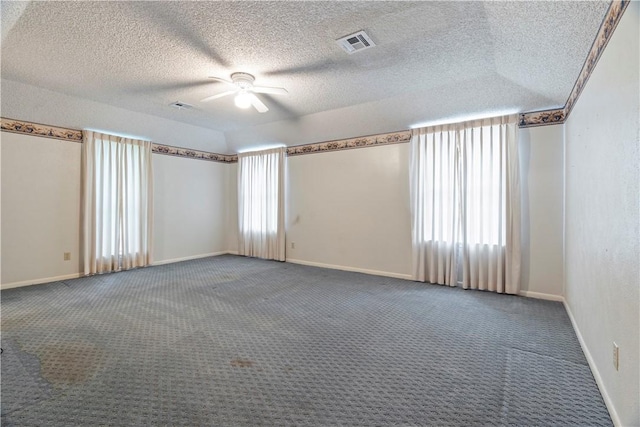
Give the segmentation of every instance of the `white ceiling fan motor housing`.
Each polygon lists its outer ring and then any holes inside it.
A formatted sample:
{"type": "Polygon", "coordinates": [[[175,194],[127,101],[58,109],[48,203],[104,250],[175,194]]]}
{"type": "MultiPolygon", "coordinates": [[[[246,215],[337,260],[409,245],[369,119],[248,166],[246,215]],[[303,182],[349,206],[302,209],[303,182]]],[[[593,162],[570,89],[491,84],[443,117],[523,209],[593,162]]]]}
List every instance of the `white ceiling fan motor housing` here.
{"type": "Polygon", "coordinates": [[[245,90],[249,89],[253,87],[253,83],[255,79],[253,75],[246,73],[238,72],[232,74],[231,77],[232,82],[241,89],[245,90]]]}

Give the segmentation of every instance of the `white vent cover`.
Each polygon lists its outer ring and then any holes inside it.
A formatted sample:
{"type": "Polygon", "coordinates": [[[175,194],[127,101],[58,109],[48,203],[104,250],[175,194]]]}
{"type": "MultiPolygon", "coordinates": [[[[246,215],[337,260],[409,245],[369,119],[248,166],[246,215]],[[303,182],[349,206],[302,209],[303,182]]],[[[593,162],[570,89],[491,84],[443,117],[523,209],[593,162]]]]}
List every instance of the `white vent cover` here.
{"type": "Polygon", "coordinates": [[[358,51],[364,50],[375,46],[375,44],[369,36],[363,31],[360,31],[355,33],[341,38],[335,41],[349,54],[352,54],[358,51]]]}
{"type": "Polygon", "coordinates": [[[169,106],[182,110],[180,109],[189,109],[193,108],[193,106],[184,102],[178,101],[169,104],[169,106]]]}

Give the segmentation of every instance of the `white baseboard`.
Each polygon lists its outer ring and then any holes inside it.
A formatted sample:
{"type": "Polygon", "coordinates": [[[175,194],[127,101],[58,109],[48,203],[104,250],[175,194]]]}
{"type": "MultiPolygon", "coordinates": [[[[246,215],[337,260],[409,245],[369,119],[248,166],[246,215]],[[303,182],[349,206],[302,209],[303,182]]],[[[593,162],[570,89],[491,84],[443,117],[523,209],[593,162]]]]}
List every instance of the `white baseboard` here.
{"type": "Polygon", "coordinates": [[[39,284],[54,282],[72,279],[78,278],[82,276],[82,273],[76,273],[72,274],[59,276],[28,280],[24,281],[1,284],[0,287],[2,290],[21,287],[39,284]]]}
{"type": "MultiPolygon", "coordinates": [[[[33,279],[24,281],[0,284],[0,290],[8,289],[53,282],[78,278],[85,275],[82,273],[75,273],[73,274],[36,279],[33,279]]],[[[183,261],[227,254],[237,254],[237,251],[222,251],[218,252],[203,254],[154,262],[151,264],[152,266],[168,264],[183,261]]]]}
{"type": "Polygon", "coordinates": [[[354,272],[363,273],[372,275],[388,277],[401,279],[408,280],[412,280],[412,275],[396,273],[374,270],[352,267],[320,263],[290,258],[286,258],[286,262],[297,264],[331,269],[354,272]]]}
{"type": "Polygon", "coordinates": [[[518,295],[531,298],[546,300],[564,302],[564,297],[560,295],[549,294],[530,291],[519,291],[518,295]]]}
{"type": "Polygon", "coordinates": [[[230,251],[227,251],[224,253],[234,255],[238,255],[238,251],[237,250],[233,251],[229,250],[230,251]]]}
{"type": "Polygon", "coordinates": [[[159,261],[155,261],[150,265],[155,266],[168,264],[185,261],[202,258],[217,256],[226,254],[231,253],[228,251],[221,251],[217,252],[204,254],[200,254],[191,256],[184,257],[165,260],[159,261]]]}
{"type": "Polygon", "coordinates": [[[589,365],[602,396],[615,427],[622,426],[621,422],[614,405],[604,385],[602,378],[596,365],[584,340],[573,315],[569,306],[566,301],[563,301],[565,309],[571,321],[572,325],[589,365]]]}

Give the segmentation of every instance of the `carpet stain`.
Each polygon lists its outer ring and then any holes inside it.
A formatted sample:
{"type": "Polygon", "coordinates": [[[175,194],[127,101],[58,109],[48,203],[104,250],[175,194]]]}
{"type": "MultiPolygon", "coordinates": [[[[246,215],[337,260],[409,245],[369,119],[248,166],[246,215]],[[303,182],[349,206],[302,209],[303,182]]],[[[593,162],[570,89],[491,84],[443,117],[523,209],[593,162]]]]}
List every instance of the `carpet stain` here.
{"type": "Polygon", "coordinates": [[[242,367],[240,368],[248,367],[252,367],[254,363],[253,361],[247,359],[243,359],[238,358],[231,360],[230,364],[234,367],[242,367]]]}
{"type": "Polygon", "coordinates": [[[0,321],[0,331],[9,331],[21,328],[26,328],[30,323],[33,319],[34,316],[22,315],[23,316],[7,317],[3,317],[0,321]]]}
{"type": "Polygon", "coordinates": [[[41,369],[42,375],[46,380],[55,385],[65,385],[80,384],[85,382],[98,370],[102,363],[104,357],[102,349],[88,343],[82,342],[66,342],[68,343],[46,345],[37,352],[41,362],[41,369]]]}
{"type": "Polygon", "coordinates": [[[239,275],[225,274],[220,274],[222,275],[217,275],[208,279],[210,284],[226,284],[226,283],[238,280],[240,277],[239,275]]]}

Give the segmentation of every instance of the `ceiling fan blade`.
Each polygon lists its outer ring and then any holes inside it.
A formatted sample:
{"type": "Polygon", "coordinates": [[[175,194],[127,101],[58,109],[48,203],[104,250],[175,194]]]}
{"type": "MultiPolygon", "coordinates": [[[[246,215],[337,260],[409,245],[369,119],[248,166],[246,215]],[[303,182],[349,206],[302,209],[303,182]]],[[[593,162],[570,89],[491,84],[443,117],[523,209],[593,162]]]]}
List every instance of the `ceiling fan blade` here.
{"type": "Polygon", "coordinates": [[[284,98],[278,98],[277,96],[273,96],[268,94],[263,94],[265,95],[261,95],[261,99],[267,104],[269,105],[269,111],[275,111],[278,113],[282,113],[287,116],[285,118],[290,118],[294,117],[298,114],[280,100],[284,98]]]}
{"type": "Polygon", "coordinates": [[[251,93],[252,94],[249,94],[251,101],[251,103],[256,110],[261,113],[267,112],[269,110],[266,106],[255,94],[251,93]]]}
{"type": "Polygon", "coordinates": [[[289,93],[286,89],[278,87],[253,86],[252,89],[253,92],[258,93],[272,94],[279,95],[286,95],[289,93]]]}
{"type": "Polygon", "coordinates": [[[225,96],[231,95],[237,92],[237,90],[230,90],[232,91],[228,91],[224,92],[211,96],[201,99],[200,102],[206,102],[211,101],[216,99],[221,98],[225,96]]]}
{"type": "Polygon", "coordinates": [[[211,76],[209,76],[209,79],[211,79],[226,83],[230,85],[236,85],[233,82],[222,78],[211,76]]]}

